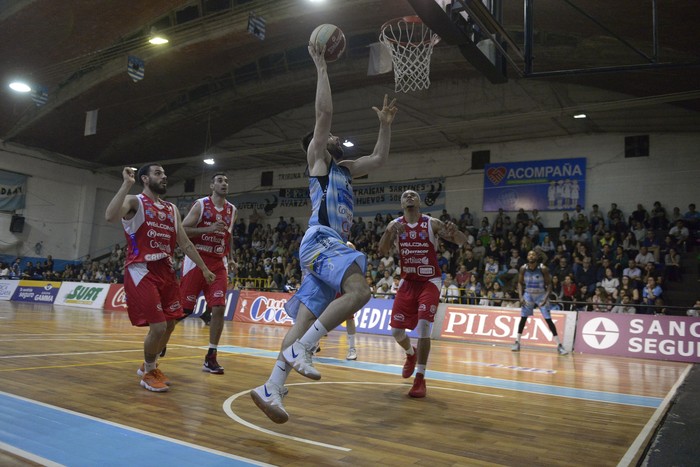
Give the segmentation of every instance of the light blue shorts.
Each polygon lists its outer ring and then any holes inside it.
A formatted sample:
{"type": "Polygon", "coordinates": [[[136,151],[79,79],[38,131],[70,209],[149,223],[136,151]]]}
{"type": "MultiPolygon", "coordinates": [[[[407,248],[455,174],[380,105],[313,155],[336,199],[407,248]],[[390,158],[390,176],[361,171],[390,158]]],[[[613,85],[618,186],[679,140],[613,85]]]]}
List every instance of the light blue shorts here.
{"type": "Polygon", "coordinates": [[[546,301],[542,306],[537,305],[543,302],[547,297],[545,293],[532,294],[528,292],[523,292],[523,301],[521,311],[521,317],[527,317],[533,315],[535,307],[539,306],[542,316],[546,319],[551,319],[550,311],[552,307],[548,299],[546,301]]]}
{"type": "Polygon", "coordinates": [[[299,253],[300,261],[303,271],[303,279],[299,290],[285,303],[285,312],[295,320],[299,307],[302,303],[318,318],[330,302],[334,300],[341,291],[342,280],[348,268],[355,262],[362,271],[363,277],[366,270],[366,255],[347,246],[345,241],[334,230],[324,226],[312,226],[307,230],[302,240],[299,253]]]}

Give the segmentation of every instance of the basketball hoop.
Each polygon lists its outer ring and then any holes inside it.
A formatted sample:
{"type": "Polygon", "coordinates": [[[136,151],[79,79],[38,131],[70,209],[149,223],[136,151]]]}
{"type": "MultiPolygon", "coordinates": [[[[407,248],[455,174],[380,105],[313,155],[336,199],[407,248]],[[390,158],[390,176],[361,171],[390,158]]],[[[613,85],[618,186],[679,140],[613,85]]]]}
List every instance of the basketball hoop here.
{"type": "Polygon", "coordinates": [[[439,36],[431,31],[418,16],[407,16],[389,20],[382,26],[379,41],[388,47],[391,53],[395,77],[395,92],[405,92],[428,89],[430,85],[429,73],[430,69],[430,60],[433,48],[440,40],[439,36]]]}

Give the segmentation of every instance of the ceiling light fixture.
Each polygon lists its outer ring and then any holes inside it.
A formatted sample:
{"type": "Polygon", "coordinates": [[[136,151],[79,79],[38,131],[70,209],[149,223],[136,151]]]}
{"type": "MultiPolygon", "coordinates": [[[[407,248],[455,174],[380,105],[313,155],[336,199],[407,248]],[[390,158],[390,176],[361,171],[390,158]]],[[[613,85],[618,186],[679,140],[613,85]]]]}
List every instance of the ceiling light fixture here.
{"type": "Polygon", "coordinates": [[[215,160],[212,158],[206,158],[208,159],[204,159],[203,162],[208,165],[213,165],[215,164],[215,160]]]}
{"type": "Polygon", "coordinates": [[[26,93],[32,91],[31,87],[27,84],[23,82],[18,81],[14,81],[9,84],[9,87],[13,90],[20,93],[26,93]]]}
{"type": "Polygon", "coordinates": [[[350,147],[354,147],[354,143],[348,140],[346,140],[341,144],[344,146],[350,148],[350,147]]]}
{"type": "Polygon", "coordinates": [[[584,113],[579,113],[581,114],[576,114],[572,117],[575,119],[583,119],[587,118],[587,115],[584,113]]]}
{"type": "Polygon", "coordinates": [[[149,43],[153,44],[154,45],[160,45],[168,43],[169,41],[166,36],[165,36],[161,33],[158,32],[155,28],[151,28],[150,33],[149,43]]]}

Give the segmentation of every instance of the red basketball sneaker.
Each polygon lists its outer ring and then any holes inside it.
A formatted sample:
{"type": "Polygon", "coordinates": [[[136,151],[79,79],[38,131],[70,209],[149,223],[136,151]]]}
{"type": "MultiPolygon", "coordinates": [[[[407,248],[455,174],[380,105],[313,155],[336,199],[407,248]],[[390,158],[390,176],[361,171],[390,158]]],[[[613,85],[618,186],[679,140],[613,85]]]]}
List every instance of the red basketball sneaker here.
{"type": "Polygon", "coordinates": [[[417,373],[412,387],[408,393],[410,397],[417,398],[422,398],[426,397],[426,386],[425,382],[424,375],[420,373],[417,373]]]}
{"type": "Polygon", "coordinates": [[[406,360],[403,367],[402,374],[402,378],[408,378],[412,376],[415,368],[417,357],[417,350],[414,345],[413,350],[414,351],[413,355],[407,355],[406,360]]]}

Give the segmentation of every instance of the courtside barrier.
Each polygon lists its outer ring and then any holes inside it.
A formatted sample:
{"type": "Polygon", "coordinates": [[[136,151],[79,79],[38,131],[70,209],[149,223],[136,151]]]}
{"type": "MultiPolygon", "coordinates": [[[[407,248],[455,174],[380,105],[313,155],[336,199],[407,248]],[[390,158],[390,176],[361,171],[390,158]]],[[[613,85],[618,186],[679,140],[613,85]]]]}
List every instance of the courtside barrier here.
{"type": "Polygon", "coordinates": [[[61,282],[47,281],[20,280],[11,298],[12,301],[38,303],[43,303],[52,304],[57,296],[62,283],[61,282]]]}
{"type": "Polygon", "coordinates": [[[0,301],[10,301],[16,289],[19,284],[19,280],[0,280],[0,301]]]}
{"type": "Polygon", "coordinates": [[[110,284],[96,283],[68,282],[63,282],[57,295],[54,301],[54,305],[63,305],[75,307],[98,309],[103,309],[110,288],[110,284]]]}
{"type": "Polygon", "coordinates": [[[696,317],[628,314],[616,314],[596,312],[579,312],[576,335],[576,352],[628,357],[700,363],[700,319],[696,317]]]}

